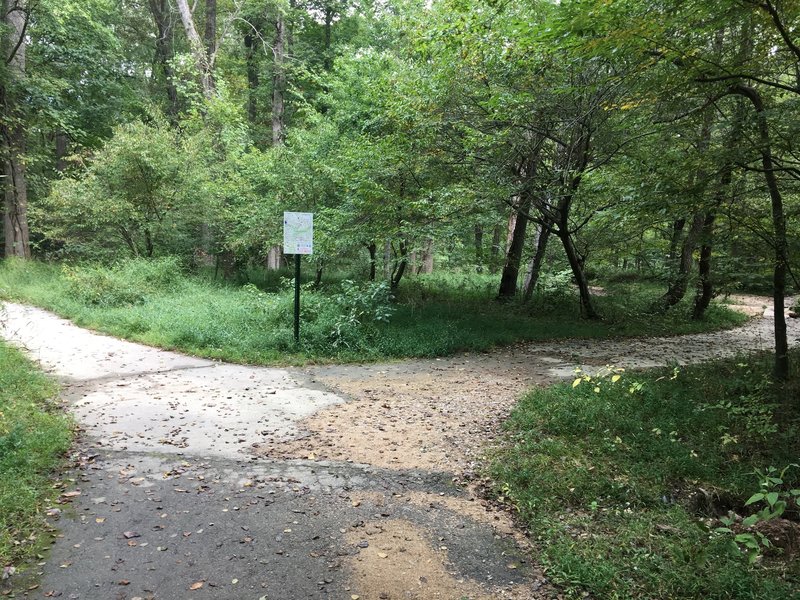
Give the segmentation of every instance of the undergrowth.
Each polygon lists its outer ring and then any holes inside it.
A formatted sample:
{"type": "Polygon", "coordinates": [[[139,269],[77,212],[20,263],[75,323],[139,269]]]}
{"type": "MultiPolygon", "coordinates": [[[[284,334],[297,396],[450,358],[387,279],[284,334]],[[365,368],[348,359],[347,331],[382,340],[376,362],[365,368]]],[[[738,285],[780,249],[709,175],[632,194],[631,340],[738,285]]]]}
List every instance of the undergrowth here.
{"type": "MultiPolygon", "coordinates": [[[[574,382],[534,391],[522,399],[510,417],[504,445],[494,458],[491,469],[498,496],[515,507],[539,546],[548,577],[575,598],[587,594],[595,598],[794,598],[800,582],[800,563],[791,544],[785,555],[776,547],[766,549],[751,566],[744,548],[737,548],[720,518],[736,523],[761,507],[745,503],[760,487],[760,473],[800,462],[800,418],[796,397],[798,375],[779,392],[768,380],[772,363],[766,358],[750,358],[681,369],[670,369],[640,374],[608,369],[604,378],[577,372],[574,382]]],[[[785,495],[800,482],[800,469],[790,468],[781,484],[785,495]]],[[[798,506],[791,505],[783,516],[798,519],[798,506]]]]}
{"type": "Polygon", "coordinates": [[[496,303],[496,277],[473,274],[440,274],[405,278],[396,294],[391,295],[385,283],[356,283],[343,277],[318,289],[305,282],[302,297],[301,344],[294,344],[292,326],[292,280],[271,276],[264,286],[228,284],[212,278],[186,274],[173,259],[122,261],[112,266],[60,266],[35,262],[5,261],[0,268],[0,297],[33,304],[52,310],[82,325],[148,344],[177,349],[197,355],[240,362],[267,364],[305,363],[312,361],[364,361],[409,357],[435,357],[462,351],[478,351],[526,340],[633,335],[677,334],[725,328],[744,322],[744,317],[721,306],[711,306],[704,321],[688,320],[688,303],[656,318],[645,311],[655,291],[630,284],[615,289],[614,293],[596,300],[605,320],[592,322],[581,319],[574,291],[562,282],[550,286],[547,277],[530,305],[496,303]]]}

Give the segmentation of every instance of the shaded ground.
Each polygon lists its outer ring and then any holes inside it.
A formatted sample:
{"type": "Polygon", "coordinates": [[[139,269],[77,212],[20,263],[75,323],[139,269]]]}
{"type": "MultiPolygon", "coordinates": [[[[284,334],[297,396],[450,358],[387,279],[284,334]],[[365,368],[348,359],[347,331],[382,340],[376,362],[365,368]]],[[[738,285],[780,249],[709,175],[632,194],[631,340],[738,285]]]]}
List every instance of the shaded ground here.
{"type": "MultiPolygon", "coordinates": [[[[299,371],[225,365],[149,348],[82,330],[41,310],[8,304],[3,335],[23,346],[64,383],[64,396],[84,430],[75,486],[51,512],[61,532],[54,537],[52,551],[38,566],[39,588],[3,591],[38,597],[89,598],[362,598],[532,598],[557,596],[534,566],[525,563],[531,549],[508,515],[480,500],[469,482],[479,456],[520,393],[527,388],[572,375],[575,365],[615,364],[628,367],[703,360],[771,345],[770,315],[734,331],[677,338],[613,341],[579,341],[525,345],[484,354],[386,365],[320,367],[299,371]]],[[[790,340],[797,344],[800,333],[797,320],[791,320],[790,340]]],[[[755,313],[761,299],[748,304],[755,313]]]]}

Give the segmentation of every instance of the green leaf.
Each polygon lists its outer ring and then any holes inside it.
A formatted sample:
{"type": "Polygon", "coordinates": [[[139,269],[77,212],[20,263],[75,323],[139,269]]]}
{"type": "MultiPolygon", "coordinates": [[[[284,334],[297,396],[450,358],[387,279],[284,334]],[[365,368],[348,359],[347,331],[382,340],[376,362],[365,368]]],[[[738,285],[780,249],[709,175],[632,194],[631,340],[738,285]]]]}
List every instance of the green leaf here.
{"type": "Polygon", "coordinates": [[[763,500],[766,496],[762,493],[757,493],[753,495],[745,502],[745,504],[743,505],[747,506],[756,502],[763,500]]]}
{"type": "Polygon", "coordinates": [[[770,506],[774,506],[777,501],[778,501],[779,495],[777,492],[771,492],[766,495],[766,499],[768,503],[770,506]]]}
{"type": "Polygon", "coordinates": [[[752,526],[760,520],[760,518],[758,514],[754,514],[749,516],[743,520],[743,526],[748,527],[752,526]]]}

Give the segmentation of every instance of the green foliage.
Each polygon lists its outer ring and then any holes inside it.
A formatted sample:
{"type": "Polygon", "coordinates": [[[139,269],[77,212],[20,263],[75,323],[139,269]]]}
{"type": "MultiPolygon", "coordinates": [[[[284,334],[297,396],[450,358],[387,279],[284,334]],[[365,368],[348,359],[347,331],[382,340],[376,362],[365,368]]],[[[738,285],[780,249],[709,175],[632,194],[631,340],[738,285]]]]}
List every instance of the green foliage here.
{"type": "Polygon", "coordinates": [[[53,382],[38,370],[16,350],[0,341],[0,564],[5,565],[18,563],[31,556],[40,542],[39,536],[45,528],[43,509],[53,492],[48,476],[60,464],[62,455],[69,447],[71,440],[71,428],[69,420],[62,415],[53,400],[57,390],[53,382]]]}
{"type": "Polygon", "coordinates": [[[747,555],[749,564],[755,563],[761,556],[761,551],[769,549],[772,545],[768,537],[753,527],[758,524],[781,517],[789,506],[796,511],[800,506],[800,488],[788,489],[784,487],[784,479],[788,470],[799,465],[792,464],[785,467],[779,472],[777,468],[770,466],[763,472],[757,469],[755,473],[759,481],[760,491],[754,494],[745,502],[744,506],[758,505],[762,506],[758,511],[743,519],[739,528],[736,519],[730,516],[720,518],[723,526],[715,528],[714,532],[726,537],[731,537],[731,548],[735,554],[741,550],[747,555]],[[737,533],[733,528],[742,529],[737,533]]]}
{"type": "Polygon", "coordinates": [[[143,303],[149,294],[179,291],[182,281],[181,268],[177,259],[172,256],[156,259],[130,259],[118,262],[111,267],[93,266],[63,266],[63,277],[67,284],[67,294],[83,304],[110,307],[124,306],[143,303]]]}
{"type": "MultiPolygon", "coordinates": [[[[769,405],[779,399],[780,387],[759,388],[770,368],[767,360],[754,360],[745,368],[735,361],[637,375],[623,374],[612,368],[599,375],[580,373],[575,382],[532,392],[519,403],[508,423],[508,437],[493,461],[492,475],[503,498],[515,506],[538,540],[550,578],[577,598],[584,592],[598,598],[662,597],[677,598],[791,598],[800,580],[796,563],[781,562],[780,557],[766,558],[755,568],[749,568],[740,551],[731,552],[731,535],[708,530],[717,515],[731,509],[747,515],[747,498],[775,515],[777,502],[798,485],[797,474],[785,473],[783,496],[766,496],[776,490],[763,488],[764,497],[752,496],[752,473],[765,464],[790,464],[800,453],[800,414],[787,413],[766,442],[748,433],[748,423],[728,410],[709,410],[706,406],[739,402],[742,389],[760,388],[761,400],[769,405]],[[728,432],[737,441],[724,443],[717,432],[728,432]]],[[[781,478],[768,470],[761,479],[763,485],[777,485],[768,477],[781,478]]]]}
{"type": "MultiPolygon", "coordinates": [[[[271,278],[274,288],[238,287],[203,277],[183,274],[176,259],[141,259],[121,261],[109,267],[86,265],[62,269],[36,262],[6,261],[0,267],[0,296],[43,306],[86,326],[131,339],[211,357],[254,363],[284,363],[324,360],[377,360],[389,358],[441,356],[464,350],[484,350],[493,346],[526,340],[647,334],[664,332],[701,331],[738,324],[741,317],[720,307],[712,320],[697,322],[678,319],[669,314],[658,320],[646,314],[595,324],[581,320],[573,303],[543,302],[549,309],[495,303],[495,289],[490,276],[473,274],[414,276],[392,301],[386,283],[354,284],[350,278],[317,289],[309,283],[303,283],[301,345],[297,347],[292,340],[293,282],[271,278]]],[[[620,311],[634,294],[634,285],[604,299],[609,314],[620,311]]]]}

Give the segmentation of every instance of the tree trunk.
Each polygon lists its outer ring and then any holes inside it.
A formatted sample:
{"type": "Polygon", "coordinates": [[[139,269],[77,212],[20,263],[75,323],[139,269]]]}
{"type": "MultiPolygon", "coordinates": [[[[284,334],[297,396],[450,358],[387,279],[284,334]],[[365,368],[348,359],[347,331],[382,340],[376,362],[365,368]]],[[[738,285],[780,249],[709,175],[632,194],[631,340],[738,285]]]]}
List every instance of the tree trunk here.
{"type": "Polygon", "coordinates": [[[247,106],[249,123],[256,124],[258,115],[257,90],[260,82],[259,77],[258,67],[256,59],[256,39],[252,33],[248,32],[244,38],[244,42],[246,50],[246,60],[248,87],[248,102],[247,106]]]}
{"type": "Polygon", "coordinates": [[[206,0],[205,28],[204,35],[204,40],[208,66],[213,66],[215,59],[217,48],[217,4],[216,0],[206,0]]]}
{"type": "Polygon", "coordinates": [[[282,245],[274,245],[270,247],[267,256],[267,269],[272,271],[281,269],[282,245]]]}
{"type": "Polygon", "coordinates": [[[476,223],[474,227],[474,241],[475,253],[476,273],[482,273],[483,269],[483,228],[480,223],[476,223]]]}
{"type": "Polygon", "coordinates": [[[712,245],[715,219],[717,214],[713,211],[709,211],[705,216],[703,224],[702,233],[703,242],[701,247],[698,271],[699,277],[697,291],[695,298],[692,318],[696,320],[702,319],[713,297],[713,285],[711,279],[711,267],[712,245]]]}
{"type": "Polygon", "coordinates": [[[731,93],[742,95],[750,101],[756,112],[763,171],[766,184],[770,194],[774,241],[773,305],[774,309],[774,332],[775,356],[774,373],[777,380],[787,380],[789,373],[788,340],[784,303],[785,305],[786,275],[788,260],[788,254],[786,232],[786,220],[782,197],[775,174],[771,150],[771,140],[765,107],[761,95],[755,88],[740,84],[731,88],[731,93]]]}
{"type": "Polygon", "coordinates": [[[326,3],[324,10],[324,48],[323,67],[326,72],[332,71],[333,67],[333,58],[331,45],[332,37],[332,25],[334,14],[334,10],[330,3],[326,3]]]}
{"type": "Polygon", "coordinates": [[[281,145],[285,138],[285,93],[287,81],[286,71],[287,45],[287,27],[285,16],[279,11],[275,24],[272,105],[272,141],[274,146],[281,145]]]}
{"type": "Polygon", "coordinates": [[[5,188],[4,209],[4,223],[5,257],[31,258],[27,211],[27,187],[24,157],[26,150],[26,134],[23,120],[16,96],[16,91],[10,88],[25,77],[26,61],[26,33],[28,21],[27,3],[23,0],[4,0],[5,25],[8,30],[4,33],[3,48],[8,70],[0,88],[0,101],[4,116],[0,130],[2,137],[3,168],[5,188]]]}
{"type": "Polygon", "coordinates": [[[582,316],[588,319],[598,319],[601,317],[594,307],[584,268],[584,262],[580,256],[567,229],[559,228],[558,236],[561,240],[573,274],[579,289],[581,312],[582,316]]]}
{"type": "Polygon", "coordinates": [[[404,273],[408,262],[407,258],[408,252],[407,244],[405,240],[401,240],[399,243],[399,251],[396,255],[390,281],[390,288],[393,290],[397,289],[404,273]]]}
{"type": "Polygon", "coordinates": [[[688,280],[692,265],[694,251],[703,232],[704,216],[702,212],[697,212],[693,217],[689,231],[684,239],[676,270],[671,280],[667,291],[650,307],[653,312],[662,313],[680,302],[685,295],[688,285],[688,280]]]}
{"type": "Polygon", "coordinates": [[[421,254],[421,261],[419,267],[418,273],[429,274],[433,273],[434,265],[434,243],[432,238],[426,238],[421,254]]]}
{"type": "MultiPolygon", "coordinates": [[[[693,312],[693,319],[698,320],[703,317],[713,297],[713,284],[711,278],[711,264],[714,230],[717,210],[724,200],[732,180],[733,166],[729,161],[723,167],[720,179],[720,185],[716,193],[714,207],[705,214],[702,232],[702,242],[699,263],[699,277],[693,312]]],[[[738,130],[733,136],[733,142],[738,141],[738,130]]]]}
{"type": "Polygon", "coordinates": [[[174,55],[172,40],[172,21],[170,17],[170,8],[167,0],[149,0],[150,11],[155,23],[157,31],[155,54],[157,65],[161,70],[163,75],[168,102],[167,114],[174,119],[179,111],[178,93],[174,81],[174,72],[171,65],[174,55]]]}
{"type": "Polygon", "coordinates": [[[323,275],[324,267],[324,261],[321,259],[317,261],[316,266],[314,284],[315,290],[320,288],[323,275]]]}
{"type": "Polygon", "coordinates": [[[489,268],[491,274],[496,274],[498,270],[499,264],[501,229],[500,225],[496,225],[493,229],[492,243],[490,251],[490,263],[489,268]]]}
{"type": "Polygon", "coordinates": [[[668,253],[668,261],[671,268],[674,263],[675,264],[678,258],[677,250],[685,227],[686,219],[682,218],[677,220],[673,224],[672,231],[668,253]]]}
{"type": "Polygon", "coordinates": [[[206,99],[211,99],[214,95],[215,91],[215,87],[212,70],[212,65],[203,42],[198,34],[191,11],[186,0],[176,0],[181,19],[195,62],[196,68],[200,76],[203,93],[206,99]]]}
{"type": "Polygon", "coordinates": [[[370,258],[369,267],[369,281],[374,282],[376,278],[376,260],[377,248],[376,243],[373,241],[366,245],[369,253],[370,258]]]}
{"type": "Polygon", "coordinates": [[[55,134],[55,157],[56,161],[55,165],[56,171],[62,173],[67,169],[67,164],[65,157],[68,150],[68,145],[69,139],[66,133],[60,131],[55,134]]]}
{"type": "MultiPolygon", "coordinates": [[[[500,285],[498,293],[498,300],[508,301],[516,295],[519,271],[524,245],[527,227],[529,220],[528,216],[532,203],[530,191],[526,189],[521,194],[519,199],[520,203],[515,213],[516,217],[513,221],[514,225],[504,267],[502,272],[500,285]]],[[[510,218],[509,223],[513,222],[510,218]]]]}
{"type": "Polygon", "coordinates": [[[545,255],[551,231],[551,224],[546,224],[538,228],[536,239],[536,247],[535,252],[530,262],[523,286],[523,302],[528,302],[532,298],[533,292],[537,284],[541,272],[541,268],[545,255]]]}

